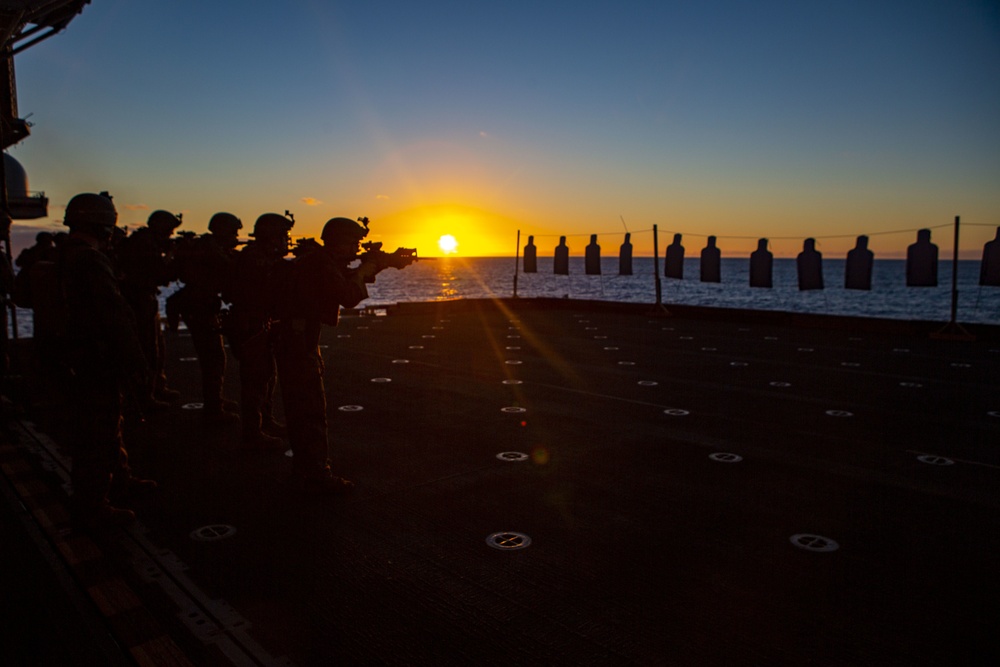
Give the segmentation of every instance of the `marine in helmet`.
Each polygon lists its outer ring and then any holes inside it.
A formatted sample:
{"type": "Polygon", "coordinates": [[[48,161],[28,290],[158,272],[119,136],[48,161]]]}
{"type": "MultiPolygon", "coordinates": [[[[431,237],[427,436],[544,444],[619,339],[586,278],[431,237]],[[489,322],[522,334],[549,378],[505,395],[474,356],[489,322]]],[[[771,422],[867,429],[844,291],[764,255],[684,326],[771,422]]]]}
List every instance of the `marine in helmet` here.
{"type": "Polygon", "coordinates": [[[272,318],[277,297],[276,285],[283,275],[290,244],[289,233],[294,223],[290,218],[274,213],[265,213],[257,218],[249,243],[237,253],[232,264],[229,282],[223,292],[223,299],[231,304],[226,318],[225,332],[233,352],[239,363],[242,449],[284,451],[286,445],[275,435],[283,432],[283,426],[273,418],[273,397],[277,376],[272,340],[272,318]]]}
{"type": "MultiPolygon", "coordinates": [[[[9,371],[8,311],[8,301],[15,288],[15,275],[6,252],[0,251],[0,373],[6,375],[9,371]]],[[[9,239],[9,232],[6,237],[9,239]]]]}
{"type": "Polygon", "coordinates": [[[189,237],[178,243],[173,258],[175,272],[183,286],[167,299],[167,316],[172,328],[176,328],[176,318],[183,318],[191,337],[199,362],[202,379],[203,406],[202,417],[209,424],[224,425],[238,421],[237,404],[224,398],[223,393],[226,359],[220,315],[222,303],[221,294],[227,283],[235,257],[239,230],[243,227],[241,219],[230,213],[222,212],[214,214],[208,224],[209,233],[196,237],[189,237]]]}
{"type": "Polygon", "coordinates": [[[179,393],[167,387],[164,369],[166,346],[160,314],[158,297],[160,287],[166,286],[176,278],[172,262],[173,243],[171,238],[175,230],[181,223],[181,217],[163,210],[156,210],[149,216],[146,226],[136,230],[116,244],[115,253],[121,275],[122,293],[133,310],[141,344],[151,371],[149,391],[144,398],[148,406],[155,408],[162,408],[178,400],[179,393]]]}
{"type": "Polygon", "coordinates": [[[156,483],[132,476],[123,442],[121,429],[123,396],[131,385],[145,383],[148,368],[139,343],[132,314],[121,293],[114,269],[105,251],[116,226],[117,212],[110,198],[102,194],[85,193],[76,196],[67,204],[64,222],[71,232],[59,246],[58,271],[65,304],[67,362],[73,371],[70,385],[72,430],[72,514],[77,526],[86,529],[99,529],[131,522],[135,517],[132,511],[118,506],[137,491],[155,488],[156,483]]]}
{"type": "Polygon", "coordinates": [[[337,326],[340,307],[352,308],[368,297],[367,285],[386,265],[379,261],[376,254],[361,255],[360,265],[353,266],[361,250],[361,240],[369,234],[366,226],[347,218],[338,217],[327,221],[322,232],[322,247],[296,259],[291,266],[275,328],[275,350],[291,449],[295,487],[306,493],[320,495],[341,495],[352,490],[354,483],[332,474],[329,456],[327,412],[322,358],[318,350],[322,325],[337,326]]]}

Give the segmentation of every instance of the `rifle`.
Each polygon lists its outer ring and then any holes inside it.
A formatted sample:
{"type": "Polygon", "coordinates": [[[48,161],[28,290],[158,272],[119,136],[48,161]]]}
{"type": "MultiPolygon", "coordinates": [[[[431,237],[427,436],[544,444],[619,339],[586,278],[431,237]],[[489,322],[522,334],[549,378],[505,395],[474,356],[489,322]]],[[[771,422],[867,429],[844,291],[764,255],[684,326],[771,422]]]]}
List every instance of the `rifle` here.
{"type": "Polygon", "coordinates": [[[300,257],[322,248],[321,244],[311,237],[305,237],[295,240],[291,253],[296,257],[300,257]]]}
{"type": "MultiPolygon", "coordinates": [[[[361,245],[363,252],[357,257],[363,261],[370,261],[376,264],[380,271],[386,268],[392,268],[401,269],[418,260],[416,248],[399,248],[390,254],[382,250],[383,242],[366,242],[361,245]]],[[[357,217],[357,221],[363,225],[366,236],[369,230],[369,217],[357,217]]],[[[365,282],[374,282],[374,277],[368,277],[365,282]]]]}
{"type": "MultiPolygon", "coordinates": [[[[387,268],[401,269],[418,260],[416,248],[398,248],[390,254],[382,250],[383,242],[367,242],[362,244],[363,251],[359,256],[362,262],[369,261],[375,263],[380,271],[387,268]]],[[[366,278],[366,282],[374,282],[374,277],[366,278]]]]}

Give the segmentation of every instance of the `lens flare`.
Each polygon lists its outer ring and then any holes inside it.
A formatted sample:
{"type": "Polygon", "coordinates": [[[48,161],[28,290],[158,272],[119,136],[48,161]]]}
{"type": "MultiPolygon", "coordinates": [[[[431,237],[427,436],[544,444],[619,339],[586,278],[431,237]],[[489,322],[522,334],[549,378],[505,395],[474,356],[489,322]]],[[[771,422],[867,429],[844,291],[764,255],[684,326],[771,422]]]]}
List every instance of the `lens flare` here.
{"type": "Polygon", "coordinates": [[[540,445],[534,448],[531,453],[531,459],[534,464],[539,465],[545,465],[549,463],[551,457],[549,452],[545,447],[540,445]]]}

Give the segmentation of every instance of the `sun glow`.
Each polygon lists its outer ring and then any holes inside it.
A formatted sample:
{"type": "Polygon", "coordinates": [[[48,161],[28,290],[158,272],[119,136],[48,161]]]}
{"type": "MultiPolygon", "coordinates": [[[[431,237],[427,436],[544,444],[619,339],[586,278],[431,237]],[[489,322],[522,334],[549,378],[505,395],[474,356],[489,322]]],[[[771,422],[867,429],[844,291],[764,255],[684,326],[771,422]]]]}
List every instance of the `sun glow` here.
{"type": "Polygon", "coordinates": [[[441,251],[446,255],[457,253],[458,242],[453,235],[448,234],[440,237],[438,241],[438,245],[441,251]]]}

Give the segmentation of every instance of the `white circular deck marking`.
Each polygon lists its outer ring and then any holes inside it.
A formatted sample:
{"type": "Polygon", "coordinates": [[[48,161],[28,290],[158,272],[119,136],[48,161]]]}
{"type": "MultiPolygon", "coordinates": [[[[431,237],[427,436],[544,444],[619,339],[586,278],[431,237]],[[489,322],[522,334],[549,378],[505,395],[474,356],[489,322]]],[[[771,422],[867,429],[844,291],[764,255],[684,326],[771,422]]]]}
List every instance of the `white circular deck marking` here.
{"type": "Polygon", "coordinates": [[[528,547],[531,543],[531,538],[525,534],[515,532],[505,531],[492,534],[486,538],[486,543],[493,548],[505,551],[522,549],[528,547]]]}
{"type": "Polygon", "coordinates": [[[827,410],[824,414],[835,417],[852,417],[855,415],[851,412],[842,410],[827,410]]]}
{"type": "Polygon", "coordinates": [[[782,381],[773,381],[768,384],[773,387],[786,388],[792,386],[791,383],[782,381]]]}
{"type": "Polygon", "coordinates": [[[656,381],[643,380],[636,383],[640,386],[658,386],[658,382],[656,381]]]}
{"type": "Polygon", "coordinates": [[[196,357],[181,357],[178,361],[185,362],[191,362],[196,361],[199,359],[196,357]]]}
{"type": "Polygon", "coordinates": [[[668,408],[663,411],[665,415],[676,416],[686,416],[690,414],[688,410],[673,408],[668,408]]]}
{"type": "Polygon", "coordinates": [[[733,367],[745,367],[749,365],[747,362],[734,361],[729,363],[729,365],[733,367]]]}
{"type": "Polygon", "coordinates": [[[521,365],[523,361],[517,360],[506,360],[505,363],[507,365],[521,365]]]}
{"type": "Polygon", "coordinates": [[[525,453],[512,451],[502,452],[496,455],[496,458],[503,461],[512,462],[521,462],[529,459],[529,455],[525,453]]]}
{"type": "Polygon", "coordinates": [[[509,406],[501,409],[502,412],[507,413],[524,413],[528,410],[525,408],[517,406],[509,406]]]}
{"type": "Polygon", "coordinates": [[[391,378],[383,377],[377,377],[371,379],[371,382],[376,383],[389,383],[391,382],[391,378]]]}
{"type": "Polygon", "coordinates": [[[391,363],[396,364],[408,364],[410,360],[406,359],[396,359],[391,361],[391,363]]]}
{"type": "Polygon", "coordinates": [[[922,383],[912,382],[908,382],[904,381],[899,383],[899,386],[903,387],[912,388],[920,388],[924,386],[922,383]]]}
{"type": "Polygon", "coordinates": [[[839,544],[834,540],[819,535],[811,534],[795,534],[790,537],[791,543],[797,547],[808,551],[819,552],[831,552],[839,549],[839,544]]]}
{"type": "Polygon", "coordinates": [[[345,405],[338,408],[339,411],[348,412],[358,412],[363,410],[363,407],[358,405],[345,405]]]}
{"type": "Polygon", "coordinates": [[[941,466],[953,465],[954,461],[945,457],[932,455],[922,455],[917,457],[917,460],[925,464],[941,466]]]}
{"type": "Polygon", "coordinates": [[[502,381],[502,384],[507,385],[519,385],[524,384],[522,380],[511,379],[507,379],[502,381]]]}
{"type": "Polygon", "coordinates": [[[216,541],[228,538],[232,536],[236,533],[236,527],[224,524],[213,524],[201,527],[195,530],[190,533],[190,539],[197,541],[216,541]]]}
{"type": "Polygon", "coordinates": [[[734,453],[722,452],[718,452],[708,455],[710,459],[717,462],[730,463],[736,463],[742,461],[744,458],[734,453]]]}
{"type": "Polygon", "coordinates": [[[182,409],[189,410],[198,410],[203,409],[203,402],[193,402],[182,405],[182,409]]]}

